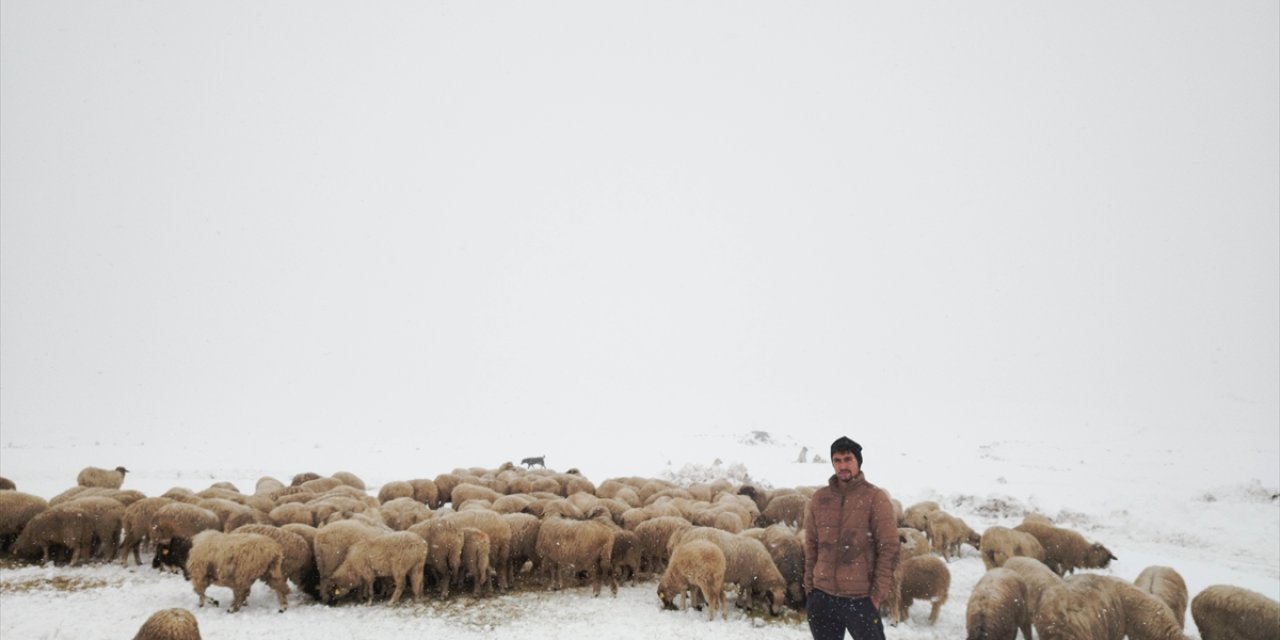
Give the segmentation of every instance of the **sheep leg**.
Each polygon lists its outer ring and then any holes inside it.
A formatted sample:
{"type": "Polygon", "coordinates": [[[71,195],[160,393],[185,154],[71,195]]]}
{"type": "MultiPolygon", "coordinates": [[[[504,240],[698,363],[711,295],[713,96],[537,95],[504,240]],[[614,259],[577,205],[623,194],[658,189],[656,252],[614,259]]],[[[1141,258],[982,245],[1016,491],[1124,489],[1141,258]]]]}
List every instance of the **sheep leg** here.
{"type": "Polygon", "coordinates": [[[394,589],[390,599],[390,604],[397,604],[403,592],[405,581],[405,576],[398,572],[393,578],[394,582],[394,589]]]}
{"type": "Polygon", "coordinates": [[[425,562],[417,565],[412,569],[410,574],[411,588],[415,604],[421,601],[423,589],[425,562]]]}
{"type": "Polygon", "coordinates": [[[232,605],[228,608],[228,613],[235,613],[246,603],[249,595],[250,588],[247,586],[238,586],[233,588],[233,598],[232,605]]]}
{"type": "Polygon", "coordinates": [[[933,602],[931,612],[929,618],[929,624],[934,625],[939,615],[942,604],[943,604],[940,599],[933,602]]]}

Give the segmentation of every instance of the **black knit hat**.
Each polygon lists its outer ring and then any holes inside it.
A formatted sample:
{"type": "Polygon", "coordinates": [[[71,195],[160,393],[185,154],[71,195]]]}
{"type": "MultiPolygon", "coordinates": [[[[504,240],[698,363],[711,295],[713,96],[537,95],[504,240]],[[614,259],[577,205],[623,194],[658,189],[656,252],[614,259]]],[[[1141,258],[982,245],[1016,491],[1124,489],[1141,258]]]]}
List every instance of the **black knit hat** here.
{"type": "Polygon", "coordinates": [[[863,460],[861,445],[846,436],[842,436],[831,444],[830,453],[832,457],[838,452],[851,452],[858,461],[861,468],[863,460]]]}

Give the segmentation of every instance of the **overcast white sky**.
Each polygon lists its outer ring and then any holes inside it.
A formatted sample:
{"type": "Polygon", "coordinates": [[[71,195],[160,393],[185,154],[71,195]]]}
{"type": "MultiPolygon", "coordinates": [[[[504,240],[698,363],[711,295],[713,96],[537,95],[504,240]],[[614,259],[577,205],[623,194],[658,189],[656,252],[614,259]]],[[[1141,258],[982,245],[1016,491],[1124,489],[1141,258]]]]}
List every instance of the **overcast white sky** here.
{"type": "Polygon", "coordinates": [[[1280,407],[1280,6],[1273,0],[1218,2],[596,2],[117,2],[2,0],[0,11],[0,427],[7,442],[58,429],[87,429],[129,437],[167,428],[385,430],[644,427],[697,429],[1096,428],[1256,429],[1274,441],[1280,407]]]}

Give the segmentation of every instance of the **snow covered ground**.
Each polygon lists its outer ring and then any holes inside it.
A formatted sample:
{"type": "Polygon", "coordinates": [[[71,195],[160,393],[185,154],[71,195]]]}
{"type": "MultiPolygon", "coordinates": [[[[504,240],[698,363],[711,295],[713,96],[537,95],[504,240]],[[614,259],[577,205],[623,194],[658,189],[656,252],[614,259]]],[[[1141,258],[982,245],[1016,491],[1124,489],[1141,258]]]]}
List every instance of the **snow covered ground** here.
{"type": "MultiPolygon", "coordinates": [[[[1129,580],[1153,563],[1172,566],[1184,576],[1192,595],[1212,583],[1236,584],[1280,600],[1280,444],[1275,433],[1221,430],[1196,441],[1170,442],[1151,431],[1116,432],[1099,438],[1083,432],[1001,436],[900,428],[848,432],[866,446],[864,472],[905,504],[932,498],[976,528],[1016,524],[1027,510],[1040,511],[1104,544],[1119,558],[1106,572],[1129,580]]],[[[0,442],[0,473],[16,481],[20,490],[50,498],[73,484],[77,470],[87,465],[131,468],[125,486],[154,496],[176,485],[196,489],[227,480],[248,491],[263,474],[285,479],[300,471],[351,471],[364,478],[372,494],[386,481],[433,475],[459,467],[490,466],[544,453],[551,468],[577,468],[596,483],[613,476],[639,475],[695,480],[718,474],[777,487],[822,484],[831,471],[827,463],[797,463],[802,448],[823,453],[837,434],[812,432],[603,433],[590,441],[525,434],[478,437],[461,430],[406,438],[286,439],[267,434],[254,442],[221,440],[213,434],[163,442],[124,442],[105,434],[97,440],[71,441],[52,433],[42,440],[0,442]]],[[[477,600],[464,596],[418,604],[324,607],[292,593],[290,610],[277,615],[271,593],[258,584],[245,610],[230,616],[222,609],[195,609],[196,598],[183,578],[140,567],[96,564],[79,568],[4,565],[0,570],[0,637],[18,639],[129,638],[153,610],[181,606],[195,611],[205,638],[468,638],[518,635],[523,638],[808,638],[801,614],[771,620],[732,611],[728,621],[707,622],[701,613],[661,611],[652,582],[622,587],[617,597],[592,598],[587,587],[555,593],[529,590],[477,600]]],[[[963,638],[965,601],[984,570],[976,552],[966,546],[963,558],[951,561],[952,589],[936,626],[927,626],[927,606],[917,603],[908,622],[888,631],[890,639],[963,638]]],[[[224,598],[230,594],[214,586],[210,595],[224,598]]],[[[1188,615],[1188,634],[1198,638],[1188,615]]]]}

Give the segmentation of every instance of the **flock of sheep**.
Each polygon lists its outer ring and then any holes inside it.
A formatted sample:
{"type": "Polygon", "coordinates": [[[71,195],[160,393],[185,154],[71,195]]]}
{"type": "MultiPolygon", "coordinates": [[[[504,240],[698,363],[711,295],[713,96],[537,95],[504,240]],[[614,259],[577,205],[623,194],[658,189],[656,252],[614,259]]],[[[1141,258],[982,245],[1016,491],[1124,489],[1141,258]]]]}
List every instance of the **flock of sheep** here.
{"type": "MultiPolygon", "coordinates": [[[[203,607],[210,585],[231,589],[230,613],[244,606],[252,584],[263,580],[275,593],[283,613],[291,585],[321,603],[399,601],[406,594],[420,602],[431,588],[447,599],[451,589],[469,589],[474,597],[506,592],[520,584],[551,589],[589,583],[595,596],[607,585],[616,594],[619,581],[658,576],[657,596],[665,608],[705,604],[709,617],[727,617],[727,589],[736,592],[735,606],[780,615],[785,608],[804,611],[802,521],[813,487],[771,490],[722,480],[687,486],[650,478],[614,478],[597,485],[573,470],[522,469],[508,462],[497,469],[474,468],[382,485],[374,498],[353,473],[298,474],[289,484],[264,476],[249,495],[224,482],[199,491],[176,487],[155,498],[121,488],[128,469],[84,469],[74,487],[49,500],[17,491],[13,483],[0,477],[0,551],[24,561],[78,563],[97,560],[142,563],[141,549],[154,548],[153,567],[184,573],[203,607]]],[[[947,564],[967,544],[978,549],[987,571],[974,588],[965,611],[969,639],[1014,639],[1019,631],[1029,640],[1034,627],[1040,639],[1145,640],[1181,638],[1189,596],[1183,579],[1170,567],[1149,567],[1132,583],[1096,573],[1073,574],[1078,569],[1105,568],[1114,557],[1104,546],[1036,515],[1014,528],[992,527],[979,534],[931,501],[904,508],[895,500],[901,549],[892,592],[882,611],[891,624],[903,622],[914,600],[931,602],[930,624],[935,622],[951,587],[947,564]]],[[[1280,638],[1280,604],[1259,593],[1219,584],[1205,589],[1190,602],[1191,614],[1204,640],[1280,638]]],[[[156,612],[137,633],[136,640],[200,638],[196,618],[181,608],[156,612]]]]}

